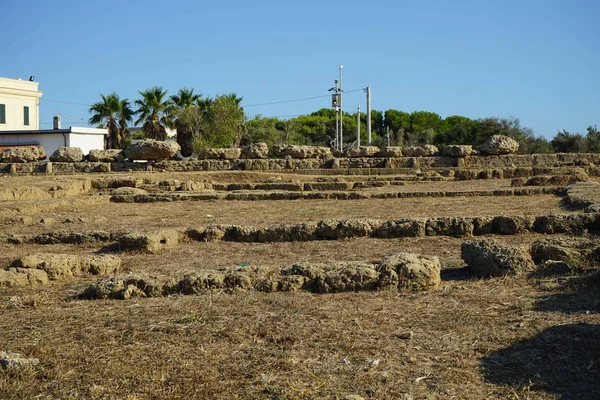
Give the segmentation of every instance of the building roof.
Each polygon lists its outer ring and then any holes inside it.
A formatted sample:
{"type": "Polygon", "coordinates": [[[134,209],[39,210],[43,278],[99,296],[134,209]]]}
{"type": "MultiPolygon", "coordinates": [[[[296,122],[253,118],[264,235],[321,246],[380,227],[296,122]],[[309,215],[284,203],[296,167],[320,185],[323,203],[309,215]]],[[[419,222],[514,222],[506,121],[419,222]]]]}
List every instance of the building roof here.
{"type": "Polygon", "coordinates": [[[66,134],[70,133],[85,134],[103,134],[103,135],[108,133],[107,129],[94,128],[82,127],[70,127],[65,129],[52,129],[30,130],[12,130],[0,131],[0,135],[16,135],[39,134],[66,134]]]}

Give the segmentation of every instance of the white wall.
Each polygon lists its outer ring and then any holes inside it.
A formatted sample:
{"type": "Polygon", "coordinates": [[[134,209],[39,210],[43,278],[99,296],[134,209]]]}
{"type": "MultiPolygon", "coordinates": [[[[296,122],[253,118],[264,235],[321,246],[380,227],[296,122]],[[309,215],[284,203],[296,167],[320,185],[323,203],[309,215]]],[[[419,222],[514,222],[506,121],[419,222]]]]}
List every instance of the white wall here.
{"type": "Polygon", "coordinates": [[[82,133],[71,132],[73,133],[68,134],[68,147],[78,147],[82,150],[84,155],[88,154],[90,150],[97,149],[104,149],[104,134],[102,133],[98,134],[82,133]]]}
{"type": "Polygon", "coordinates": [[[84,155],[88,154],[91,149],[104,149],[104,138],[107,133],[107,129],[83,128],[75,127],[71,127],[69,132],[60,132],[44,131],[48,133],[25,132],[22,134],[3,134],[0,131],[0,145],[29,145],[27,144],[39,145],[43,147],[48,157],[52,155],[59,147],[80,147],[84,155]]]}
{"type": "MultiPolygon", "coordinates": [[[[0,145],[9,145],[20,144],[24,145],[29,144],[35,144],[43,147],[48,157],[57,149],[65,145],[65,139],[61,133],[51,134],[37,134],[9,135],[2,135],[0,131],[0,145]]],[[[64,134],[68,136],[68,133],[64,134]]]]}
{"type": "Polygon", "coordinates": [[[0,123],[0,131],[7,130],[39,130],[39,99],[42,95],[42,92],[38,91],[38,83],[15,79],[3,78],[0,77],[0,104],[5,104],[6,116],[6,123],[0,123]],[[29,125],[24,125],[24,106],[29,106],[29,125]]]}

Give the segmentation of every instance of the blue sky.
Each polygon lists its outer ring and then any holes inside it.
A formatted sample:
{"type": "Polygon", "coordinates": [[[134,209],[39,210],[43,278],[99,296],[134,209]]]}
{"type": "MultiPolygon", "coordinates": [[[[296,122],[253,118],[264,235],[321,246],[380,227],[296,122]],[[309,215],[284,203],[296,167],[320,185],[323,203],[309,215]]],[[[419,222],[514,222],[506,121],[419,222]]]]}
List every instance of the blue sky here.
{"type": "MultiPolygon", "coordinates": [[[[600,2],[593,0],[535,0],[373,1],[253,1],[112,1],[28,1],[2,0],[0,7],[0,76],[27,78],[34,74],[44,94],[40,108],[42,128],[51,128],[52,114],[61,113],[65,125],[87,125],[87,106],[59,102],[90,104],[100,100],[100,93],[116,92],[131,101],[139,96],[137,92],[159,84],[173,94],[181,87],[188,86],[205,95],[234,92],[243,97],[248,115],[281,116],[305,114],[330,105],[328,98],[263,106],[251,105],[325,95],[338,75],[338,65],[344,64],[343,86],[346,91],[372,86],[372,109],[428,110],[443,116],[462,115],[474,118],[491,116],[520,118],[522,124],[551,139],[558,129],[583,132],[588,125],[600,124],[600,2]]],[[[358,104],[365,108],[364,92],[358,91],[344,95],[344,109],[353,112],[358,104]]]]}

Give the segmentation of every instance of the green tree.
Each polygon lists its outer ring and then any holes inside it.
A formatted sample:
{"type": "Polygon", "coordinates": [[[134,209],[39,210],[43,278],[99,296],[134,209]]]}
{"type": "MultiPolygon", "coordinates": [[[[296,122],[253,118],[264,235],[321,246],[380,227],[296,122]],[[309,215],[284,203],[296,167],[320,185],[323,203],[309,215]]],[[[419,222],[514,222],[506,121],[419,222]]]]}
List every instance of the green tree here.
{"type": "Polygon", "coordinates": [[[586,142],[587,152],[600,153],[600,131],[595,126],[588,126],[586,138],[586,142]]]}
{"type": "Polygon", "coordinates": [[[143,98],[135,100],[135,104],[139,108],[134,112],[139,115],[136,121],[136,125],[142,124],[142,128],[147,137],[158,140],[166,140],[166,127],[173,127],[173,121],[172,117],[175,109],[171,100],[167,98],[167,90],[163,90],[163,87],[155,86],[147,90],[138,92],[143,98]]]}
{"type": "Polygon", "coordinates": [[[552,146],[556,152],[561,153],[579,153],[585,151],[585,141],[581,134],[577,133],[573,134],[563,129],[563,132],[558,132],[551,142],[552,146]]]}
{"type": "Polygon", "coordinates": [[[246,123],[246,129],[242,141],[242,145],[247,145],[252,143],[263,142],[267,143],[270,146],[278,144],[281,144],[282,134],[283,132],[279,130],[277,126],[280,122],[277,118],[262,117],[261,115],[257,115],[252,119],[248,120],[246,123]]]}
{"type": "Polygon", "coordinates": [[[441,117],[437,114],[433,112],[423,111],[415,111],[410,114],[410,132],[419,134],[418,133],[427,131],[432,130],[436,133],[444,129],[442,128],[443,121],[441,117]]]}
{"type": "Polygon", "coordinates": [[[406,131],[410,131],[411,125],[410,114],[408,113],[392,109],[390,109],[385,111],[384,116],[384,127],[387,132],[387,128],[395,132],[399,132],[401,130],[406,131]]]}
{"type": "Polygon", "coordinates": [[[114,92],[107,96],[101,94],[102,101],[92,104],[88,112],[92,114],[88,124],[95,125],[99,125],[108,129],[108,134],[106,138],[105,145],[106,149],[119,149],[123,148],[125,135],[127,128],[127,124],[131,122],[134,114],[127,99],[121,100],[117,94],[114,92]]]}
{"type": "Polygon", "coordinates": [[[467,144],[475,144],[477,138],[478,122],[469,118],[461,116],[450,116],[445,119],[445,122],[434,138],[434,143],[439,146],[467,144]]]}
{"type": "Polygon", "coordinates": [[[210,147],[237,147],[240,143],[244,129],[245,115],[243,109],[240,105],[241,99],[234,94],[228,95],[219,95],[214,98],[199,102],[197,106],[188,108],[188,112],[193,114],[186,117],[190,120],[194,122],[196,131],[193,141],[193,146],[194,150],[210,147]]]}
{"type": "Polygon", "coordinates": [[[385,130],[383,112],[381,111],[375,110],[371,110],[371,120],[372,132],[376,133],[378,137],[385,134],[385,130]]]}
{"type": "Polygon", "coordinates": [[[177,131],[177,141],[181,148],[181,154],[186,157],[189,156],[193,153],[193,148],[192,144],[194,132],[192,127],[195,125],[193,113],[189,114],[185,112],[191,107],[196,106],[201,99],[202,95],[194,93],[194,89],[184,88],[180,88],[177,94],[171,96],[170,99],[173,105],[174,109],[172,112],[173,124],[177,131]],[[180,117],[185,119],[180,121],[180,117]]]}
{"type": "Polygon", "coordinates": [[[180,88],[177,94],[170,96],[170,99],[172,103],[176,108],[185,110],[193,105],[198,103],[201,99],[203,95],[194,93],[194,89],[187,88],[183,87],[185,88],[180,88]]]}

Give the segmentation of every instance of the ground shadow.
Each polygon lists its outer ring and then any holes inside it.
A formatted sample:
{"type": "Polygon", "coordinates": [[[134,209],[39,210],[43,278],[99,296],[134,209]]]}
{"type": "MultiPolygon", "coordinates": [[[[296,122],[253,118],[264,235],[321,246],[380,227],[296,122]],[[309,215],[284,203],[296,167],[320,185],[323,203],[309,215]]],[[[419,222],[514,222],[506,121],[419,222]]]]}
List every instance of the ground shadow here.
{"type": "Polygon", "coordinates": [[[576,313],[584,312],[595,313],[600,313],[600,273],[572,278],[565,284],[560,292],[551,294],[541,298],[534,304],[534,311],[553,312],[576,313]]]}
{"type": "Polygon", "coordinates": [[[117,253],[121,251],[119,243],[112,243],[110,244],[105,246],[95,252],[97,254],[104,254],[117,253]]]}
{"type": "Polygon", "coordinates": [[[445,268],[440,271],[440,277],[442,281],[461,281],[472,280],[475,278],[469,268],[465,266],[466,267],[457,267],[445,268]]]}
{"type": "Polygon", "coordinates": [[[582,324],[574,324],[551,327],[543,331],[532,338],[515,344],[505,349],[500,350],[480,359],[485,378],[489,383],[511,386],[515,388],[557,394],[564,400],[577,400],[600,399],[600,325],[582,324]]]}

